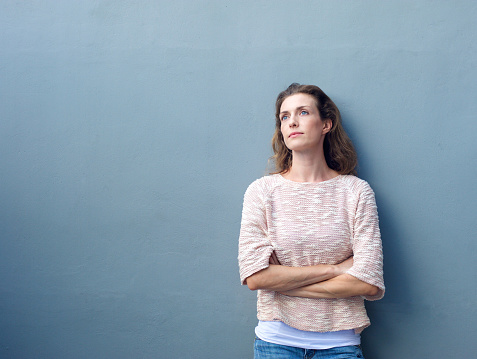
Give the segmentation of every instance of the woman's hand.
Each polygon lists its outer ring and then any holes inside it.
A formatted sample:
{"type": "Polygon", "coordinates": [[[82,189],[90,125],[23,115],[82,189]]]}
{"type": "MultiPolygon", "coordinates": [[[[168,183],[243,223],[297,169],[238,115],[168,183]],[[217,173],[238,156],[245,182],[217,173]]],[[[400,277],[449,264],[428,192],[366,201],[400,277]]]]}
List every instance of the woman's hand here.
{"type": "Polygon", "coordinates": [[[353,260],[353,256],[350,257],[344,261],[336,265],[338,274],[337,275],[345,274],[353,265],[354,261],[353,260]]]}
{"type": "Polygon", "coordinates": [[[276,255],[275,251],[273,251],[269,259],[269,263],[273,265],[281,265],[281,264],[278,259],[276,255]]]}

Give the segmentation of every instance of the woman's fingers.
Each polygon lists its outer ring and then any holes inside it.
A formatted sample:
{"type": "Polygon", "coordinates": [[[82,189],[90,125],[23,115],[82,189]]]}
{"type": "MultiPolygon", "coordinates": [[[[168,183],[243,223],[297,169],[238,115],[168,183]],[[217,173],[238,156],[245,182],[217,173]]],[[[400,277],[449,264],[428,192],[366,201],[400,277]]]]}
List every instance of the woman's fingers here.
{"type": "Polygon", "coordinates": [[[270,257],[269,262],[270,264],[279,265],[280,265],[280,263],[277,257],[275,252],[273,251],[270,257]]]}

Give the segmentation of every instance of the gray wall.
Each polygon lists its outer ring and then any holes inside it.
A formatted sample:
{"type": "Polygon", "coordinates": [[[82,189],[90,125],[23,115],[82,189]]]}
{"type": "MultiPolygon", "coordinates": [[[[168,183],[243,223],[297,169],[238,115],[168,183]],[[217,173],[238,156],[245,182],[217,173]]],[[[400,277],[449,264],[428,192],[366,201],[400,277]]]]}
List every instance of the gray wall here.
{"type": "Polygon", "coordinates": [[[255,314],[255,294],[240,286],[236,257],[242,198],[248,184],[265,173],[273,124],[273,108],[276,95],[292,82],[319,84],[341,108],[345,126],[359,151],[360,176],[369,181],[375,190],[380,213],[385,253],[386,298],[368,306],[373,325],[363,335],[367,359],[472,357],[477,350],[476,333],[476,168],[477,8],[475,1],[100,1],[0,1],[0,9],[0,358],[251,358],[255,314]]]}

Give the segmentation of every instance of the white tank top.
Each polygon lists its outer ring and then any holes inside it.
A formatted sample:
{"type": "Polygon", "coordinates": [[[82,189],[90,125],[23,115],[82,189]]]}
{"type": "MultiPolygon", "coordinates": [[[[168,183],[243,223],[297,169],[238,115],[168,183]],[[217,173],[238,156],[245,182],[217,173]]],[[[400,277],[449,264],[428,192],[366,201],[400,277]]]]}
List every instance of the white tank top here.
{"type": "Polygon", "coordinates": [[[356,334],[354,330],[344,330],[333,332],[311,332],[299,330],[291,327],[279,321],[259,321],[258,325],[255,329],[256,336],[260,339],[271,343],[296,347],[306,349],[327,349],[335,347],[354,345],[360,345],[360,334],[356,334]]]}

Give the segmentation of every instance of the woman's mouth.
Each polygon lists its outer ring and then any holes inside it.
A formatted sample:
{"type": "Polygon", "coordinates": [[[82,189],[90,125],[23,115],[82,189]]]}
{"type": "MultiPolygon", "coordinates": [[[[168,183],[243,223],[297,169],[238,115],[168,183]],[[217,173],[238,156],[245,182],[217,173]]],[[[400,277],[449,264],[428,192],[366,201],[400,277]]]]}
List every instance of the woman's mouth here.
{"type": "Polygon", "coordinates": [[[293,132],[287,137],[292,138],[293,138],[303,134],[304,133],[298,132],[293,132]]]}

